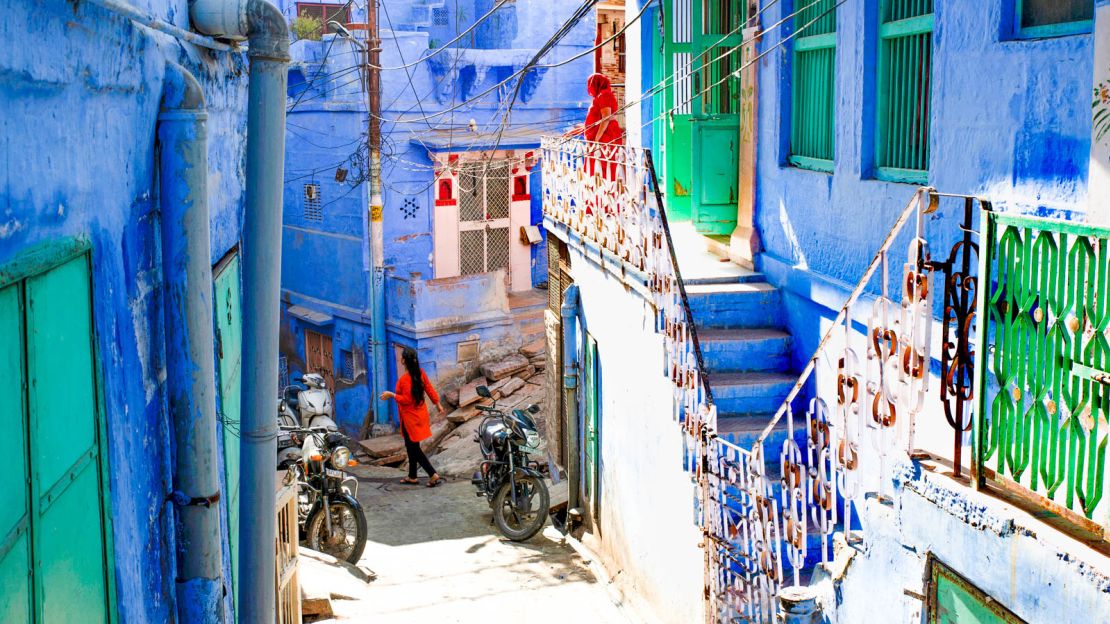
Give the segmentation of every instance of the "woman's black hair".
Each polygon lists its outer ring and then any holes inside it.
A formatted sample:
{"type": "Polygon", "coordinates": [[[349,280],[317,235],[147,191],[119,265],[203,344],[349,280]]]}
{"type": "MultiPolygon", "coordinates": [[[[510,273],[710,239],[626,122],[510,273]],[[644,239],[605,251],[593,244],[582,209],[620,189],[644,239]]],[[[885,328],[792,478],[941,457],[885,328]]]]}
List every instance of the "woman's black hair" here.
{"type": "Polygon", "coordinates": [[[425,391],[422,372],[420,366],[417,352],[412,347],[404,347],[402,354],[402,362],[411,379],[411,392],[415,406],[424,403],[425,391]]]}

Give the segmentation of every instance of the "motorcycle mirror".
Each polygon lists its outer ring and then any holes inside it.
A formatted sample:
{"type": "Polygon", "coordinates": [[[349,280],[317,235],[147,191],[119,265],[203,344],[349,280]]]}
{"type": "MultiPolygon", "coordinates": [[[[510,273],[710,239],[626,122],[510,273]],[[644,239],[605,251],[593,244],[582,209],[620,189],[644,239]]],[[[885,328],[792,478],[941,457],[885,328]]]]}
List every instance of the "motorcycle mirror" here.
{"type": "Polygon", "coordinates": [[[486,398],[492,398],[492,395],[487,386],[478,386],[476,389],[476,393],[481,397],[486,398]]]}
{"type": "Polygon", "coordinates": [[[531,404],[527,409],[528,412],[532,414],[537,414],[540,410],[540,408],[538,404],[531,404]]]}

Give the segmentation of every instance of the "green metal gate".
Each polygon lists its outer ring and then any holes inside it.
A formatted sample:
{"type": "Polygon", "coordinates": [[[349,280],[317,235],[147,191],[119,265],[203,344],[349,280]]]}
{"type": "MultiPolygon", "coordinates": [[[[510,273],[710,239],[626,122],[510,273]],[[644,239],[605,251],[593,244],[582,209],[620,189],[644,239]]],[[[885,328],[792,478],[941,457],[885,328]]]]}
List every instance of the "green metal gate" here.
{"type": "Polygon", "coordinates": [[[975,483],[1031,500],[1100,537],[1108,520],[1105,473],[1110,409],[1110,230],[1081,224],[984,212],[978,313],[981,323],[976,352],[975,483]]]}
{"type": "MultiPolygon", "coordinates": [[[[238,594],[240,459],[239,431],[241,386],[241,349],[242,341],[240,295],[240,265],[238,253],[232,253],[214,269],[215,305],[219,391],[219,405],[224,454],[226,494],[223,498],[227,521],[233,591],[235,598],[238,594]]],[[[238,599],[233,600],[237,608],[238,599]]]]}
{"type": "Polygon", "coordinates": [[[1,490],[9,495],[6,504],[0,507],[0,622],[83,623],[109,622],[115,619],[110,533],[106,510],[109,499],[102,452],[104,432],[94,351],[89,260],[86,253],[62,253],[52,265],[40,261],[20,279],[0,287],[0,376],[13,391],[0,394],[0,417],[5,435],[0,436],[0,455],[10,460],[0,475],[1,490]]]}

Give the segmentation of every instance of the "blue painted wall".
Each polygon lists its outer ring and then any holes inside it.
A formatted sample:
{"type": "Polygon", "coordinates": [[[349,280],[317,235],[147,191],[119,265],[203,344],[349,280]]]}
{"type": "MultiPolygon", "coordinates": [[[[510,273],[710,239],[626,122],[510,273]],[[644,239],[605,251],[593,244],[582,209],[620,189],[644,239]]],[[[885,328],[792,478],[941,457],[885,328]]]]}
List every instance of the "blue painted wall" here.
{"type": "MultiPolygon", "coordinates": [[[[398,310],[413,302],[392,299],[433,277],[434,166],[429,151],[463,151],[472,119],[480,132],[493,133],[503,124],[510,135],[521,130],[560,133],[583,118],[588,101],[583,84],[592,64],[589,55],[561,68],[532,72],[508,118],[505,114],[513,83],[477,98],[523,66],[576,7],[530,0],[511,3],[450,47],[458,49],[437,54],[428,61],[401,68],[434,51],[471,26],[496,3],[491,0],[463,0],[445,3],[437,15],[422,1],[381,3],[382,51],[382,70],[383,165],[383,231],[387,284],[400,279],[405,286],[386,290],[389,384],[395,380],[393,345],[419,345],[426,367],[453,381],[476,371],[456,361],[456,343],[475,334],[487,345],[509,338],[507,310],[501,311],[501,320],[478,329],[463,322],[449,331],[438,329],[433,336],[418,333],[398,310]]],[[[327,35],[320,41],[294,42],[289,85],[282,281],[284,303],[318,310],[333,318],[328,327],[315,327],[286,313],[283,318],[282,350],[294,379],[304,368],[304,329],[351,334],[352,342],[372,362],[364,337],[369,333],[370,307],[367,213],[368,205],[365,96],[357,67],[362,61],[357,49],[344,39],[327,35]],[[318,220],[305,219],[304,184],[319,183],[322,217],[318,220]],[[336,168],[347,169],[347,182],[335,182],[336,168]]],[[[337,418],[343,427],[354,432],[362,423],[369,405],[368,377],[337,387],[337,418]]],[[[486,281],[478,277],[451,288],[421,288],[427,318],[459,318],[453,298],[458,288],[474,294],[486,281]]],[[[594,26],[588,18],[543,59],[548,62],[568,58],[593,44],[594,26]]],[[[532,247],[532,284],[546,283],[546,253],[544,244],[532,247]]],[[[532,222],[539,225],[542,219],[538,193],[533,193],[532,222]]],[[[296,14],[295,1],[278,4],[290,18],[296,14]]],[[[533,191],[539,188],[539,168],[533,169],[530,181],[533,191]]],[[[352,12],[352,23],[365,20],[357,6],[352,12]]],[[[332,344],[338,370],[339,341],[332,344]]]]}
{"type": "MultiPolygon", "coordinates": [[[[167,622],[175,618],[172,508],[163,501],[172,487],[172,423],[167,421],[164,391],[164,361],[155,134],[166,60],[184,64],[202,83],[208,104],[209,178],[213,264],[239,241],[243,188],[246,91],[246,55],[200,51],[86,3],[37,0],[4,3],[6,18],[0,28],[5,50],[0,56],[0,218],[0,264],[13,260],[35,245],[69,236],[88,240],[93,248],[93,310],[105,405],[119,615],[122,622],[167,622]]],[[[187,28],[187,0],[148,0],[139,4],[162,18],[187,28]]]]}

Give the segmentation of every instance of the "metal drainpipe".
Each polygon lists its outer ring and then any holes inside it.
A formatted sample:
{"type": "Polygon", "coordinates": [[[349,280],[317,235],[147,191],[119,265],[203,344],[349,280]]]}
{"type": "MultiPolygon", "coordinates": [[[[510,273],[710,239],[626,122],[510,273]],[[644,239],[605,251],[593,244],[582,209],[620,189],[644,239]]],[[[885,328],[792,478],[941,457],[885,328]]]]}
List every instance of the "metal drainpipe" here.
{"type": "Polygon", "coordinates": [[[277,371],[280,298],[281,237],[287,70],[289,55],[288,27],[279,9],[265,0],[193,0],[189,10],[195,28],[210,36],[249,40],[249,81],[245,207],[243,234],[243,335],[241,433],[241,488],[240,529],[239,595],[239,619],[244,622],[274,622],[276,601],[275,590],[276,491],[275,487],[277,371]]]}
{"type": "Polygon", "coordinates": [[[175,430],[176,451],[173,500],[176,508],[180,530],[176,553],[176,584],[178,621],[185,622],[217,622],[223,619],[222,543],[220,522],[218,461],[217,457],[211,255],[207,179],[208,168],[205,101],[200,84],[187,70],[168,61],[158,123],[162,266],[168,403],[175,430]]]}
{"type": "Polygon", "coordinates": [[[568,528],[571,521],[570,514],[579,506],[579,456],[578,433],[578,380],[579,374],[577,324],[577,318],[579,310],[579,287],[571,283],[565,291],[563,303],[560,310],[562,322],[563,352],[563,386],[567,425],[568,519],[568,528]]]}

